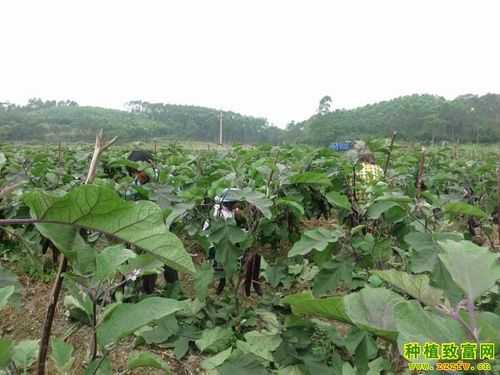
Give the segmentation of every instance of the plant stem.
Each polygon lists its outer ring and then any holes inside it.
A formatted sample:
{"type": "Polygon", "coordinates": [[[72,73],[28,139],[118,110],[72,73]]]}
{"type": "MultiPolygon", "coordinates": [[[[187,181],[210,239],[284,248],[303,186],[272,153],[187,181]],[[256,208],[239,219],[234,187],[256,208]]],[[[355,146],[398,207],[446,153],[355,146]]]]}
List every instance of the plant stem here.
{"type": "Polygon", "coordinates": [[[479,344],[478,330],[477,325],[475,308],[473,299],[471,297],[467,297],[467,310],[469,314],[470,324],[471,330],[474,338],[478,343],[479,344]]]}
{"type": "Polygon", "coordinates": [[[424,170],[425,154],[425,149],[423,146],[422,151],[421,158],[420,158],[418,171],[416,183],[416,198],[420,200],[421,195],[422,183],[423,174],[424,170]]]}
{"type": "Polygon", "coordinates": [[[66,270],[67,266],[67,258],[63,255],[60,260],[58,271],[53,287],[43,327],[40,348],[38,359],[38,366],[37,375],[45,375],[45,367],[48,351],[48,347],[55,313],[60,293],[62,288],[63,278],[63,274],[66,270]]]}
{"type": "Polygon", "coordinates": [[[97,355],[97,336],[96,329],[97,321],[96,317],[97,311],[97,304],[95,300],[96,299],[93,299],[92,304],[93,309],[92,316],[92,327],[91,327],[93,332],[91,346],[91,351],[90,358],[91,356],[91,361],[95,360],[95,359],[97,355]]]}
{"type": "Polygon", "coordinates": [[[386,174],[391,157],[394,143],[397,132],[395,131],[393,131],[389,148],[389,152],[384,165],[383,174],[385,178],[386,174]]]}
{"type": "Polygon", "coordinates": [[[93,372],[92,375],[95,375],[104,361],[106,357],[104,354],[103,356],[100,360],[93,372]]]}

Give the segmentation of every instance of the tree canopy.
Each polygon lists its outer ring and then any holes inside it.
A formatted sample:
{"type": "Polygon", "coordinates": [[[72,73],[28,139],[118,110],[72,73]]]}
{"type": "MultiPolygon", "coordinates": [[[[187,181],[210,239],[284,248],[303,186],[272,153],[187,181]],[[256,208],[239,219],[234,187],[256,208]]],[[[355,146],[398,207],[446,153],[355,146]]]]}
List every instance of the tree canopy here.
{"type": "Polygon", "coordinates": [[[447,100],[442,97],[430,95],[414,95],[401,97],[349,110],[343,109],[330,112],[320,112],[304,122],[292,123],[287,126],[287,133],[288,141],[300,143],[304,142],[319,145],[326,145],[332,142],[355,138],[374,137],[381,137],[388,136],[394,129],[409,141],[450,141],[471,142],[498,142],[500,138],[500,95],[490,94],[479,96],[469,94],[460,96],[453,100],[447,100]]]}
{"type": "MultiPolygon", "coordinates": [[[[121,140],[140,140],[161,137],[177,140],[192,140],[214,142],[218,139],[219,129],[219,110],[202,107],[133,101],[127,104],[128,111],[124,111],[95,107],[80,106],[74,101],[44,101],[40,99],[31,99],[26,105],[22,106],[6,103],[0,103],[0,137],[7,140],[40,141],[54,142],[59,140],[70,141],[93,141],[97,129],[105,129],[107,134],[119,136],[121,140]]],[[[242,115],[238,113],[223,111],[224,143],[279,143],[283,138],[283,130],[270,125],[266,119],[242,115]]]]}

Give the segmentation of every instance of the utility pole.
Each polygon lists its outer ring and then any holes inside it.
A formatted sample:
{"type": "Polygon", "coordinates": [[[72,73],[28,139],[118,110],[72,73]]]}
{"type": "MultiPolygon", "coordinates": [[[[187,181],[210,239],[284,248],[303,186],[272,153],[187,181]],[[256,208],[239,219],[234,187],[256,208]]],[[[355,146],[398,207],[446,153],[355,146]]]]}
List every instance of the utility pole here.
{"type": "Polygon", "coordinates": [[[223,116],[222,111],[220,111],[219,120],[219,145],[223,146],[223,124],[222,120],[223,116]]]}

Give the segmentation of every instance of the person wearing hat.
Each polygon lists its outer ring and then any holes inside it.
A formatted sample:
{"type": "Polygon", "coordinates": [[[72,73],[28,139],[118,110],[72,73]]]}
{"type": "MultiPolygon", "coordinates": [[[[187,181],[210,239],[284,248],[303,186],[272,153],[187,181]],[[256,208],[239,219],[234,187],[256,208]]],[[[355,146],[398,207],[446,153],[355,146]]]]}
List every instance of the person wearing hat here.
{"type": "MultiPolygon", "coordinates": [[[[154,166],[154,158],[151,152],[143,150],[134,150],[128,155],[128,160],[134,162],[144,162],[150,164],[156,177],[158,173],[154,166]]],[[[135,168],[127,166],[127,170],[130,176],[134,178],[133,184],[137,186],[141,186],[150,182],[150,178],[144,170],[139,170],[135,168]]],[[[158,275],[156,274],[142,276],[142,291],[146,294],[151,294],[154,292],[158,275]]],[[[166,283],[173,284],[179,280],[178,272],[174,269],[165,265],[163,268],[163,274],[166,283]]],[[[132,193],[128,193],[125,197],[133,200],[137,200],[139,195],[132,193]]]]}
{"type": "MultiPolygon", "coordinates": [[[[240,207],[241,202],[238,196],[239,189],[231,188],[223,191],[221,195],[215,197],[215,202],[213,216],[225,220],[234,218],[238,227],[243,229],[247,223],[241,212],[240,207]]],[[[262,295],[262,293],[259,281],[261,257],[257,253],[249,257],[245,253],[240,259],[241,264],[246,266],[245,286],[246,294],[249,297],[252,287],[258,295],[262,295]]],[[[215,246],[211,245],[209,249],[209,260],[211,261],[215,271],[220,274],[223,274],[224,270],[215,260],[215,246]]],[[[216,290],[218,295],[224,290],[226,282],[224,275],[222,275],[216,290]]],[[[203,230],[208,229],[209,225],[208,220],[203,225],[203,230]]]]}
{"type": "Polygon", "coordinates": [[[358,204],[362,204],[366,203],[367,197],[367,191],[369,187],[375,185],[378,181],[382,180],[384,174],[382,168],[376,164],[375,156],[369,150],[365,143],[361,141],[356,141],[352,151],[348,154],[348,158],[353,161],[356,168],[353,172],[352,182],[354,189],[354,193],[358,204]]]}

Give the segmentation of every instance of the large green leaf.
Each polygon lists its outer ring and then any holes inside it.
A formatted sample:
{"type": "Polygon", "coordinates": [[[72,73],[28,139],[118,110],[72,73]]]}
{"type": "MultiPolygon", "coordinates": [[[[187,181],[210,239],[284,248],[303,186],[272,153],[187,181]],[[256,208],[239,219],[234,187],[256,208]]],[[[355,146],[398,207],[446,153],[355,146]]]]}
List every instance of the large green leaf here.
{"type": "Polygon", "coordinates": [[[217,244],[224,240],[228,240],[233,245],[240,243],[246,240],[248,236],[248,232],[243,230],[234,224],[229,223],[225,222],[218,225],[214,225],[214,227],[211,232],[209,238],[210,241],[217,244]]]}
{"type": "MultiPolygon", "coordinates": [[[[476,312],[476,323],[479,330],[479,338],[480,342],[487,343],[495,343],[496,347],[500,346],[500,315],[487,311],[476,312]]],[[[470,314],[465,310],[460,311],[460,315],[465,322],[470,325],[470,314]]]]}
{"type": "Polygon", "coordinates": [[[283,368],[277,371],[277,375],[307,375],[301,368],[299,365],[295,365],[293,366],[289,366],[285,368],[283,368]]]}
{"type": "Polygon", "coordinates": [[[347,209],[345,210],[350,210],[351,208],[351,204],[347,196],[341,193],[335,191],[331,191],[326,194],[326,197],[329,203],[340,208],[347,209]]]}
{"type": "Polygon", "coordinates": [[[38,340],[23,340],[16,345],[13,349],[13,354],[12,358],[17,367],[20,368],[25,369],[31,366],[35,361],[37,357],[39,349],[39,345],[38,340]]]}
{"type": "Polygon", "coordinates": [[[398,345],[403,355],[403,345],[407,343],[438,343],[438,344],[450,342],[459,343],[466,341],[466,336],[459,322],[447,317],[441,316],[429,311],[425,311],[420,304],[412,302],[407,302],[396,305],[395,310],[395,318],[397,330],[399,332],[398,339],[398,345]]]}
{"type": "Polygon", "coordinates": [[[337,230],[330,230],[323,228],[314,228],[316,229],[309,230],[304,233],[299,241],[297,241],[289,252],[287,257],[291,257],[299,255],[305,255],[315,249],[319,251],[325,250],[328,244],[337,242],[341,235],[341,232],[337,230]]]}
{"type": "Polygon", "coordinates": [[[131,334],[140,328],[154,321],[181,310],[184,308],[184,303],[176,300],[158,297],[152,297],[135,304],[124,303],[117,306],[97,328],[97,336],[99,345],[103,348],[107,345],[115,342],[122,338],[131,334]]]}
{"type": "Polygon", "coordinates": [[[385,288],[371,288],[367,287],[358,292],[350,294],[344,297],[345,310],[351,321],[359,327],[365,329],[378,335],[386,338],[395,339],[397,335],[396,326],[394,316],[394,307],[405,301],[401,296],[385,288]]]}
{"type": "Polygon", "coordinates": [[[468,298],[475,300],[494,285],[496,281],[500,279],[500,265],[498,261],[498,256],[490,251],[486,248],[478,246],[471,242],[467,241],[462,241],[458,242],[449,240],[438,242],[445,252],[438,256],[449,272],[453,280],[465,293],[468,298]]]}
{"type": "Polygon", "coordinates": [[[282,205],[287,207],[298,216],[300,217],[304,215],[305,211],[303,206],[295,201],[290,199],[279,199],[275,201],[277,205],[282,205]]]}
{"type": "Polygon", "coordinates": [[[272,334],[267,332],[251,331],[244,335],[246,341],[237,341],[237,348],[245,353],[250,353],[256,355],[256,356],[268,361],[273,361],[272,352],[276,350],[279,346],[281,344],[282,340],[279,334],[272,334]]]}
{"type": "Polygon", "coordinates": [[[143,337],[147,344],[159,344],[164,342],[174,335],[179,331],[179,326],[176,317],[173,315],[168,315],[158,321],[156,326],[152,328],[150,327],[146,327],[142,330],[140,330],[138,334],[143,337]]]}
{"type": "Polygon", "coordinates": [[[298,294],[290,295],[282,299],[281,302],[291,306],[293,314],[298,315],[307,315],[320,317],[337,320],[349,323],[351,323],[350,317],[346,314],[343,297],[332,297],[317,299],[313,297],[312,293],[308,292],[304,292],[298,294]]]}
{"type": "Polygon", "coordinates": [[[127,364],[129,370],[133,370],[139,368],[152,368],[164,370],[166,374],[172,374],[169,366],[166,362],[162,360],[160,356],[149,352],[140,352],[138,353],[133,353],[129,356],[128,361],[128,366],[127,364]]]}
{"type": "Polygon", "coordinates": [[[392,193],[386,192],[385,191],[383,195],[376,198],[375,201],[390,201],[405,204],[412,202],[412,198],[408,196],[398,193],[390,192],[392,193]]]}
{"type": "Polygon", "coordinates": [[[0,264],[0,288],[4,288],[14,286],[14,293],[9,296],[10,303],[14,303],[16,304],[20,302],[21,296],[22,286],[18,280],[15,274],[9,270],[4,268],[0,264]]]}
{"type": "Polygon", "coordinates": [[[135,270],[140,269],[142,275],[158,274],[162,272],[163,264],[161,260],[154,256],[150,254],[142,254],[132,258],[128,259],[127,263],[121,264],[118,269],[120,273],[124,275],[129,274],[135,270]]]}
{"type": "Polygon", "coordinates": [[[370,219],[379,219],[381,215],[390,210],[391,208],[396,207],[402,207],[397,202],[391,201],[378,201],[374,203],[368,208],[367,214],[370,219]]]}
{"type": "Polygon", "coordinates": [[[429,285],[430,281],[428,275],[413,275],[405,272],[394,270],[385,270],[383,271],[373,271],[373,273],[402,291],[417,299],[427,305],[434,306],[440,304],[444,292],[429,285]]]}
{"type": "Polygon", "coordinates": [[[442,262],[438,259],[430,275],[430,284],[435,287],[439,289],[443,290],[445,297],[450,301],[452,305],[456,305],[462,300],[464,299],[464,293],[459,286],[455,283],[447,269],[442,262]]]}
{"type": "Polygon", "coordinates": [[[272,215],[270,208],[273,204],[270,199],[266,198],[265,194],[261,193],[262,192],[254,191],[249,189],[245,189],[240,191],[235,191],[232,193],[235,198],[239,200],[248,202],[257,208],[266,218],[271,219],[272,215]]]}
{"type": "Polygon", "coordinates": [[[96,278],[99,280],[105,280],[113,277],[119,269],[119,266],[126,261],[137,256],[133,251],[127,249],[122,245],[117,245],[115,246],[111,246],[104,249],[96,256],[96,278]]]}
{"type": "MultiPolygon", "coordinates": [[[[130,243],[157,256],[172,268],[182,271],[194,273],[195,269],[190,256],[184,249],[181,241],[173,234],[168,231],[163,221],[162,211],[155,203],[147,201],[131,202],[122,200],[112,189],[106,186],[84,185],[75,188],[66,194],[61,196],[40,192],[28,193],[24,199],[27,205],[31,208],[33,216],[38,219],[47,222],[75,225],[102,232],[130,243]]],[[[46,230],[48,236],[56,245],[64,239],[63,249],[72,248],[71,243],[79,241],[72,231],[56,224],[36,224],[41,231],[51,228],[52,230],[46,230]],[[57,238],[53,238],[55,231],[61,233],[57,238]]]]}
{"type": "Polygon", "coordinates": [[[332,292],[334,292],[340,285],[348,290],[351,288],[352,281],[353,265],[348,262],[342,262],[340,263],[335,263],[332,267],[324,268],[314,277],[313,288],[313,294],[316,296],[327,295],[332,292]]]}
{"type": "Polygon", "coordinates": [[[207,370],[211,370],[223,364],[230,356],[232,352],[232,348],[229,348],[211,357],[204,359],[200,364],[203,369],[207,370]]]}
{"type": "Polygon", "coordinates": [[[112,370],[112,365],[110,360],[109,357],[105,357],[104,359],[98,358],[92,361],[85,370],[85,371],[84,375],[112,375],[113,371],[112,370]]]}
{"type": "Polygon", "coordinates": [[[477,321],[479,328],[479,337],[482,342],[491,342],[495,343],[496,347],[500,347],[500,315],[489,312],[484,311],[478,313],[477,321]]]}
{"type": "Polygon", "coordinates": [[[444,212],[452,216],[465,215],[472,216],[480,218],[484,218],[488,215],[482,210],[479,207],[473,206],[464,202],[457,202],[451,202],[447,204],[443,207],[444,212]]]}
{"type": "Polygon", "coordinates": [[[330,179],[325,173],[321,172],[315,172],[309,171],[303,173],[297,174],[290,177],[289,180],[292,184],[309,184],[326,185],[330,185],[331,183],[330,179]]]}
{"type": "Polygon", "coordinates": [[[194,282],[194,287],[197,299],[204,301],[208,295],[208,290],[213,281],[214,275],[214,269],[208,262],[204,262],[198,271],[195,275],[194,282]]]}
{"type": "Polygon", "coordinates": [[[200,339],[196,340],[195,343],[198,348],[201,352],[217,353],[227,348],[231,343],[234,337],[233,332],[231,328],[216,327],[211,329],[206,329],[204,330],[200,339]]]}
{"type": "Polygon", "coordinates": [[[219,367],[217,369],[220,375],[268,375],[269,373],[258,358],[250,353],[232,357],[228,360],[227,360],[219,367]]]}
{"type": "Polygon", "coordinates": [[[4,153],[0,152],[0,171],[1,171],[6,163],[7,160],[4,153]]]}
{"type": "Polygon", "coordinates": [[[0,339],[0,369],[1,369],[5,367],[10,363],[13,353],[13,343],[9,340],[1,338],[0,339]]]}
{"type": "Polygon", "coordinates": [[[72,366],[75,359],[73,356],[74,349],[72,345],[64,342],[63,340],[57,339],[53,339],[51,343],[52,352],[50,356],[59,372],[62,373],[68,373],[72,366]]]}
{"type": "Polygon", "coordinates": [[[11,286],[0,288],[0,310],[5,306],[6,306],[10,297],[14,294],[15,288],[12,284],[11,286]]]}
{"type": "Polygon", "coordinates": [[[438,254],[441,250],[437,242],[449,239],[458,241],[464,238],[460,233],[448,233],[444,232],[440,233],[415,232],[411,232],[404,237],[405,242],[414,250],[410,257],[410,264],[409,269],[413,272],[417,273],[428,272],[432,272],[438,260],[438,254]]]}
{"type": "Polygon", "coordinates": [[[172,224],[172,223],[189,210],[193,208],[195,204],[193,202],[189,203],[180,203],[174,206],[168,216],[165,220],[165,224],[169,229],[172,224]]]}

